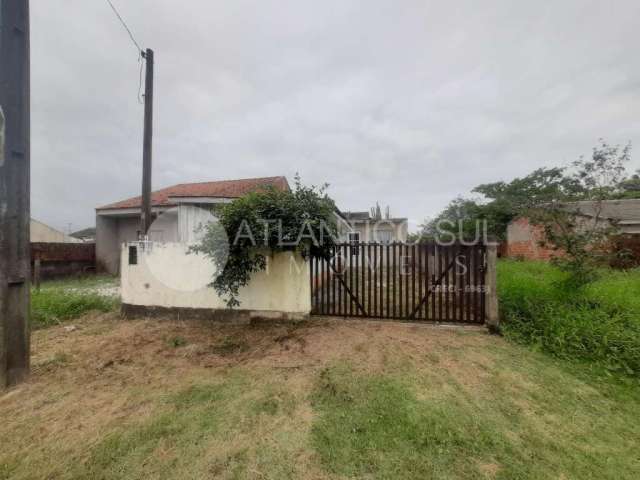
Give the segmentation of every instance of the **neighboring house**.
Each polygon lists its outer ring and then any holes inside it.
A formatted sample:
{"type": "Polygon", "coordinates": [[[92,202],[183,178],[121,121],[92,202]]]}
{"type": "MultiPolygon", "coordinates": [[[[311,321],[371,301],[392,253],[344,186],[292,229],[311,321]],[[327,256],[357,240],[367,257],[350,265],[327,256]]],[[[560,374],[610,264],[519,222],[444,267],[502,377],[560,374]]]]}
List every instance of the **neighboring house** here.
{"type": "MultiPolygon", "coordinates": [[[[615,224],[620,234],[635,237],[640,240],[640,199],[605,200],[600,211],[597,215],[595,202],[575,202],[567,205],[567,209],[588,220],[592,220],[597,216],[604,225],[615,224]]],[[[511,257],[518,257],[535,260],[546,260],[558,253],[548,248],[543,247],[539,244],[544,238],[544,232],[540,226],[532,225],[527,217],[520,217],[510,222],[507,228],[507,240],[505,250],[505,255],[511,257]]]]}
{"type": "Polygon", "coordinates": [[[76,239],[37,220],[30,218],[30,243],[78,243],[81,241],[76,239]]]}
{"type": "Polygon", "coordinates": [[[95,239],[96,231],[95,227],[88,228],[71,233],[70,236],[79,240],[85,243],[95,243],[95,239]]]}
{"type": "MultiPolygon", "coordinates": [[[[271,177],[217,181],[197,183],[180,184],[152,192],[151,196],[152,212],[156,219],[148,232],[148,240],[160,242],[186,242],[193,233],[194,228],[209,219],[216,206],[230,202],[250,192],[270,187],[289,191],[289,184],[284,176],[271,177]]],[[[140,196],[96,208],[96,261],[99,268],[111,273],[119,273],[121,244],[128,242],[139,240],[140,234],[140,221],[141,197],[140,196]]]]}
{"type": "Polygon", "coordinates": [[[406,242],[408,233],[408,218],[384,218],[372,217],[369,212],[342,212],[342,217],[350,227],[350,230],[341,232],[342,237],[341,240],[355,242],[378,242],[382,243],[401,242],[406,242]]]}

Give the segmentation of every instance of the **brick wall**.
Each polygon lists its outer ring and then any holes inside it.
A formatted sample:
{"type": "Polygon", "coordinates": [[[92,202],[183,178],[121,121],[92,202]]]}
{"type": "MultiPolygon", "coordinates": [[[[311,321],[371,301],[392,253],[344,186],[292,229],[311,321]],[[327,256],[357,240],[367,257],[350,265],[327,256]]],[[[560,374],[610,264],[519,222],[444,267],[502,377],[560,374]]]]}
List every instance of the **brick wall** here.
{"type": "Polygon", "coordinates": [[[640,235],[631,235],[625,234],[614,238],[612,242],[614,250],[619,253],[612,260],[611,265],[615,268],[629,268],[640,267],[640,235]]]}
{"type": "Polygon", "coordinates": [[[36,258],[40,258],[41,264],[41,278],[44,279],[87,273],[95,271],[95,244],[89,243],[41,243],[35,242],[31,244],[31,265],[33,270],[33,263],[36,258]]]}
{"type": "Polygon", "coordinates": [[[558,252],[551,249],[540,246],[540,242],[544,237],[543,229],[539,226],[532,225],[528,218],[522,217],[511,222],[508,227],[507,232],[507,240],[505,248],[505,257],[522,258],[530,260],[548,260],[555,256],[559,256],[558,252]]]}

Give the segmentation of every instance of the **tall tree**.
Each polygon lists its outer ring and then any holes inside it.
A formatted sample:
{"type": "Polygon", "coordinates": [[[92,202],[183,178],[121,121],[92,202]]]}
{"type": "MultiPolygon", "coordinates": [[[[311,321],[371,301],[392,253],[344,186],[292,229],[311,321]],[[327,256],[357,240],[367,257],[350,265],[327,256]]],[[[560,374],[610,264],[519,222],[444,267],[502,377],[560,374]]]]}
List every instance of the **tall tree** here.
{"type": "Polygon", "coordinates": [[[591,158],[587,159],[582,157],[573,163],[575,172],[568,178],[575,185],[576,191],[573,195],[566,195],[552,202],[541,203],[528,211],[533,223],[541,226],[544,230],[545,234],[543,243],[562,253],[554,259],[555,263],[570,274],[569,281],[577,288],[596,278],[597,268],[603,261],[610,260],[612,253],[610,243],[611,238],[617,231],[615,219],[606,218],[603,213],[604,202],[618,195],[620,186],[626,175],[625,164],[630,158],[630,143],[624,147],[610,145],[601,139],[599,146],[594,147],[591,158]],[[582,202],[576,203],[576,199],[582,202]]]}
{"type": "Polygon", "coordinates": [[[636,173],[625,179],[620,183],[619,188],[619,198],[640,198],[640,168],[636,172],[636,173]]]}
{"type": "Polygon", "coordinates": [[[567,176],[564,168],[541,168],[524,177],[515,179],[510,182],[503,181],[483,184],[476,187],[471,191],[482,196],[475,199],[459,197],[453,200],[439,215],[422,225],[422,233],[424,237],[432,238],[438,236],[439,231],[442,237],[454,235],[457,239],[474,240],[486,228],[486,233],[501,240],[505,238],[507,225],[512,220],[534,206],[563,199],[569,196],[579,196],[582,187],[576,180],[567,176]]]}

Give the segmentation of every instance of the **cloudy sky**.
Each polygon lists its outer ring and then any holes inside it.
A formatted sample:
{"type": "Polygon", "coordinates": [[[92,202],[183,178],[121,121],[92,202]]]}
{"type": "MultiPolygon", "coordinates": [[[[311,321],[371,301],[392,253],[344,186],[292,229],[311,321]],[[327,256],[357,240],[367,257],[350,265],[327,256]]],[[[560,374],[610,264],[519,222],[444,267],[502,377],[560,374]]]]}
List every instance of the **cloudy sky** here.
{"type": "MultiPolygon", "coordinates": [[[[377,201],[391,207],[392,214],[419,221],[438,212],[449,200],[484,182],[511,179],[538,167],[561,165],[589,152],[600,136],[614,143],[635,143],[631,169],[640,168],[640,66],[637,56],[640,1],[462,2],[413,0],[383,1],[113,0],[142,46],[154,48],[156,59],[153,189],[184,182],[264,176],[301,174],[305,183],[330,183],[330,193],[343,210],[367,209],[377,201]]],[[[94,224],[94,207],[138,194],[140,189],[143,108],[137,101],[139,66],[136,49],[104,0],[31,0],[32,32],[32,216],[59,228],[80,229],[94,224]]]]}

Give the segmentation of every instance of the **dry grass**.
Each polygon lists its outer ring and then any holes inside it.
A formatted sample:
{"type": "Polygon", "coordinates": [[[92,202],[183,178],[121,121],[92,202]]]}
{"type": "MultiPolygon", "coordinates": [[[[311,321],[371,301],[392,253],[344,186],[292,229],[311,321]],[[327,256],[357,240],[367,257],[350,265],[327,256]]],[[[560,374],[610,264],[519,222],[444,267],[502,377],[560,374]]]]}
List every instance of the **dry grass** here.
{"type": "MultiPolygon", "coordinates": [[[[77,320],[73,328],[59,326],[34,332],[31,381],[0,396],[0,478],[296,478],[341,478],[349,472],[363,472],[331,463],[318,445],[316,426],[327,416],[321,404],[313,402],[320,380],[337,365],[347,366],[349,374],[332,374],[332,382],[357,382],[363,378],[395,378],[408,385],[418,404],[455,400],[465,408],[472,406],[491,420],[504,421],[495,415],[515,415],[527,431],[510,424],[505,435],[514,446],[528,442],[532,431],[544,438],[560,434],[572,446],[594,427],[582,413],[574,415],[575,426],[567,428],[563,407],[549,408],[549,399],[558,393],[548,382],[563,381],[570,403],[580,397],[605,410],[616,405],[599,388],[563,371],[547,359],[508,344],[477,329],[449,329],[396,323],[324,320],[300,324],[214,325],[191,321],[147,320],[121,321],[117,314],[93,314],[77,320]]],[[[474,473],[492,479],[505,470],[506,457],[480,455],[467,467],[474,473]]],[[[624,435],[627,441],[638,440],[627,431],[615,430],[627,420],[618,417],[606,433],[624,435]]],[[[562,474],[564,467],[552,463],[544,473],[562,474]]],[[[632,404],[624,415],[638,413],[637,404],[632,404]]],[[[384,478],[383,470],[370,472],[372,478],[384,478]]],[[[407,472],[398,472],[396,478],[410,478],[407,472]]],[[[588,441],[578,447],[589,449],[588,441]]]]}

